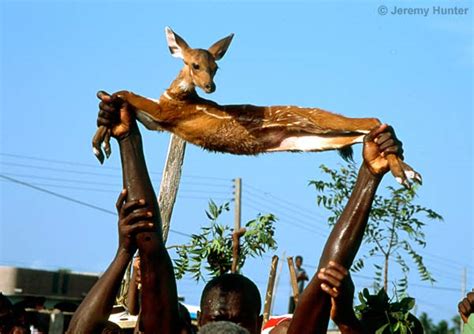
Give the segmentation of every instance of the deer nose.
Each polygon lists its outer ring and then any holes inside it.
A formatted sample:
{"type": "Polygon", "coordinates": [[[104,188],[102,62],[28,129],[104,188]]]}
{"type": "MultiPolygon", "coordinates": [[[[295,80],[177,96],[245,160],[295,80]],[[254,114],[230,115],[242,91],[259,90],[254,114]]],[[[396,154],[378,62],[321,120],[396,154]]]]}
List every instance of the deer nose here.
{"type": "Polygon", "coordinates": [[[207,93],[211,93],[215,91],[216,87],[214,83],[212,82],[213,83],[209,83],[205,85],[205,90],[207,93]]]}

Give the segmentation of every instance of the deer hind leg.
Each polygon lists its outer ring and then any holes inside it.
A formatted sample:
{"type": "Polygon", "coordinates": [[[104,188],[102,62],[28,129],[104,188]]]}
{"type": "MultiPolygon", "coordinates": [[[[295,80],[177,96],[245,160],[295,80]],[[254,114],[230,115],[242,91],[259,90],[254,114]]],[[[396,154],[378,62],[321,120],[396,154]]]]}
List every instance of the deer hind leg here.
{"type": "MultiPolygon", "coordinates": [[[[420,184],[422,183],[422,179],[421,175],[417,172],[410,166],[394,154],[387,155],[387,157],[392,175],[394,176],[397,182],[403,185],[408,188],[410,188],[410,182],[412,181],[420,184]]],[[[366,133],[382,124],[378,119],[374,118],[369,118],[361,119],[348,119],[353,125],[360,129],[370,130],[366,132],[366,133]]],[[[341,124],[346,124],[346,119],[343,118],[341,124]]]]}

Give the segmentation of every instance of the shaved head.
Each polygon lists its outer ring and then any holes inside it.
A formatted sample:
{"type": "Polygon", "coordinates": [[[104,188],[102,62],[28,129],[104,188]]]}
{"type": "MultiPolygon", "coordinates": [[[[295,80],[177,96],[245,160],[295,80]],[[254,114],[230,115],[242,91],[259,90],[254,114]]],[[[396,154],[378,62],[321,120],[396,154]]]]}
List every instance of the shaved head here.
{"type": "Polygon", "coordinates": [[[259,291],[255,284],[249,279],[239,274],[225,274],[211,280],[206,286],[203,291],[200,304],[201,310],[199,317],[199,322],[200,326],[216,321],[228,321],[236,323],[245,328],[251,333],[259,333],[261,324],[260,310],[261,306],[261,300],[259,291]]]}

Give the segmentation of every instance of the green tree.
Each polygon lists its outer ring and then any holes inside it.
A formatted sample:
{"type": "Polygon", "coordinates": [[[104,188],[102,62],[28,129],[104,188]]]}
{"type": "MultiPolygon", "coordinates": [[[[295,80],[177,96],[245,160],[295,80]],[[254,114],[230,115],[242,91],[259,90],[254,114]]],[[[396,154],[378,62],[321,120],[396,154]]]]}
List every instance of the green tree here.
{"type": "Polygon", "coordinates": [[[419,319],[423,327],[425,334],[459,334],[459,326],[460,316],[454,316],[451,320],[451,326],[446,320],[442,320],[437,324],[434,323],[427,313],[423,312],[420,316],[419,319]]]}
{"type": "MultiPolygon", "coordinates": [[[[182,278],[188,272],[192,277],[198,281],[201,279],[206,280],[206,276],[214,277],[230,271],[232,263],[233,250],[232,245],[232,230],[229,226],[218,223],[219,216],[225,211],[229,211],[229,203],[218,206],[211,199],[206,215],[210,221],[210,225],[201,227],[201,233],[192,235],[189,243],[184,245],[177,246],[177,250],[178,258],[174,260],[175,266],[175,274],[177,279],[182,278]]],[[[240,241],[240,251],[239,255],[238,268],[242,268],[247,258],[260,256],[265,252],[269,250],[275,250],[277,246],[274,237],[274,225],[276,218],[273,214],[259,215],[255,218],[245,224],[246,231],[240,241]]]]}
{"type": "MultiPolygon", "coordinates": [[[[355,261],[352,270],[359,271],[364,267],[364,261],[375,256],[382,256],[383,263],[374,263],[376,288],[382,286],[387,292],[389,277],[389,265],[392,258],[401,269],[404,276],[397,282],[397,291],[402,294],[407,290],[409,267],[405,259],[407,254],[417,267],[420,278],[424,281],[435,282],[434,278],[425,265],[422,256],[417,252],[416,247],[425,247],[426,243],[423,228],[426,224],[425,219],[432,220],[442,220],[442,216],[433,210],[414,203],[416,198],[416,186],[409,189],[402,187],[398,188],[387,186],[388,196],[376,195],[373,202],[372,209],[364,237],[364,243],[368,245],[370,249],[355,261]]],[[[355,183],[357,175],[357,166],[353,163],[349,163],[337,170],[321,165],[321,170],[330,177],[328,181],[316,180],[310,181],[310,185],[314,185],[319,194],[317,196],[317,204],[328,210],[331,214],[328,220],[329,224],[333,225],[341,214],[355,183]]]]}

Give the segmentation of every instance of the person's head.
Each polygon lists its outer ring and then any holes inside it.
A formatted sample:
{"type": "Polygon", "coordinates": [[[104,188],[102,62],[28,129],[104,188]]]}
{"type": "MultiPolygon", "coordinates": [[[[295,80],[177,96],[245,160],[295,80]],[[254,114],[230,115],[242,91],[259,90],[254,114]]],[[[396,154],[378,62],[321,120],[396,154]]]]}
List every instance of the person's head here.
{"type": "Polygon", "coordinates": [[[187,308],[182,303],[178,303],[178,308],[180,320],[181,327],[180,328],[180,333],[183,334],[190,334],[194,333],[191,317],[189,312],[187,308]]]}
{"type": "Polygon", "coordinates": [[[0,292],[0,333],[23,334],[29,333],[28,329],[18,317],[14,307],[8,298],[0,292]]]}
{"type": "Polygon", "coordinates": [[[200,305],[201,310],[198,316],[198,321],[200,328],[210,322],[223,321],[229,321],[240,325],[248,330],[251,334],[260,333],[262,318],[260,315],[261,301],[260,294],[257,287],[251,280],[244,276],[239,274],[224,274],[213,279],[206,285],[202,293],[200,305]]]}
{"type": "Polygon", "coordinates": [[[199,334],[249,334],[248,330],[232,322],[226,321],[216,321],[218,322],[213,322],[209,323],[201,328],[199,332],[199,334]]]}
{"type": "Polygon", "coordinates": [[[302,256],[299,255],[295,257],[295,264],[297,268],[298,266],[298,268],[302,266],[303,262],[303,260],[302,256]]]}
{"type": "Polygon", "coordinates": [[[110,321],[106,321],[105,323],[102,331],[101,334],[122,334],[123,332],[121,328],[118,324],[115,323],[110,321]]]}

